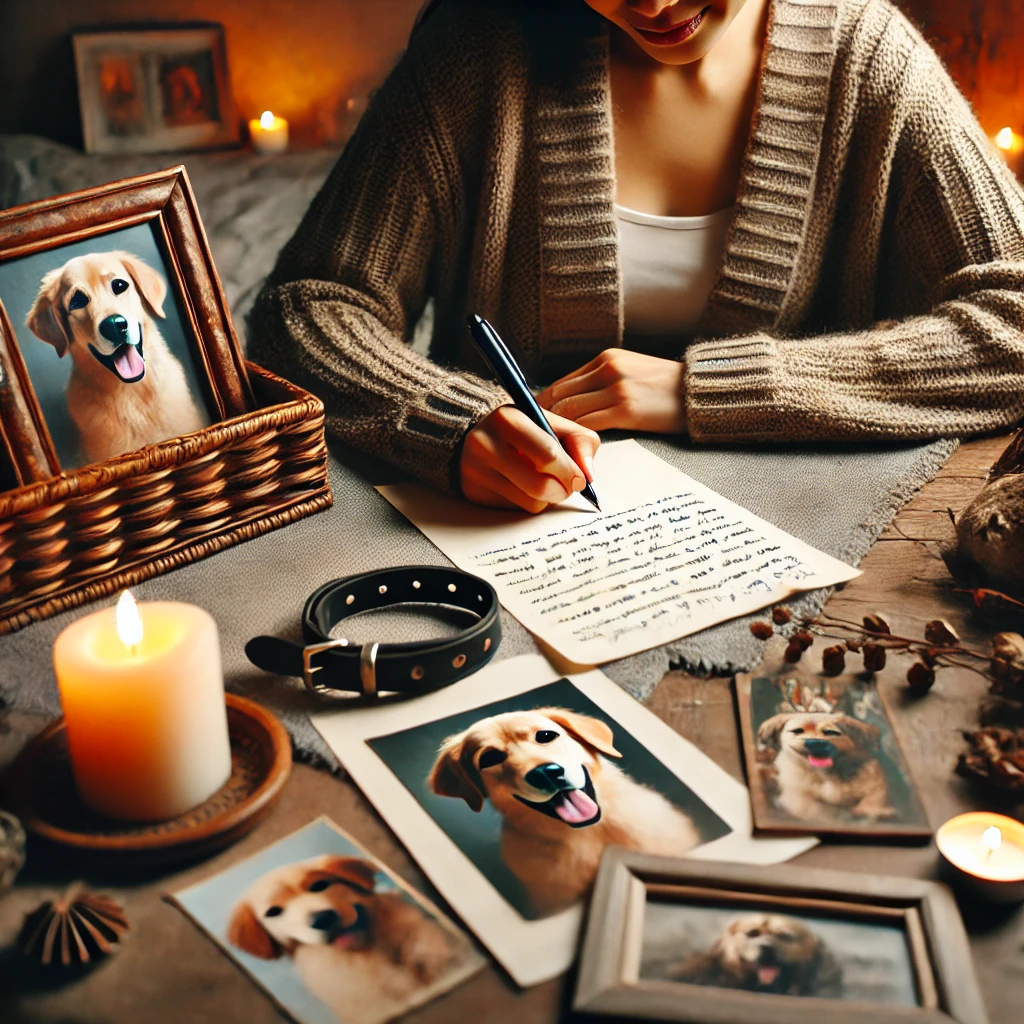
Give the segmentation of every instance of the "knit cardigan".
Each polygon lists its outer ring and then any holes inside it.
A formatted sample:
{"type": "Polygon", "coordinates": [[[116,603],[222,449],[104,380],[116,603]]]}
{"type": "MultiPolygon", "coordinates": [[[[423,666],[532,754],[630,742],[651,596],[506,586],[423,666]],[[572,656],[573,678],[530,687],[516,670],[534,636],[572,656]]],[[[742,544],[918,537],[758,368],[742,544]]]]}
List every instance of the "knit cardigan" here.
{"type": "MultiPolygon", "coordinates": [[[[689,433],[696,442],[800,442],[916,439],[979,433],[1010,425],[1024,415],[1024,196],[929,46],[888,0],[772,0],[756,105],[723,261],[694,339],[679,338],[689,433]]],[[[494,322],[532,380],[543,384],[623,341],[607,27],[588,40],[578,73],[559,82],[534,72],[515,3],[498,0],[445,0],[414,34],[408,49],[376,96],[259,296],[249,323],[250,356],[324,398],[330,430],[344,441],[441,488],[458,490],[457,461],[465,433],[508,397],[482,374],[463,319],[475,311],[494,322]],[[431,296],[435,313],[429,359],[412,351],[411,334],[431,296]]]]}

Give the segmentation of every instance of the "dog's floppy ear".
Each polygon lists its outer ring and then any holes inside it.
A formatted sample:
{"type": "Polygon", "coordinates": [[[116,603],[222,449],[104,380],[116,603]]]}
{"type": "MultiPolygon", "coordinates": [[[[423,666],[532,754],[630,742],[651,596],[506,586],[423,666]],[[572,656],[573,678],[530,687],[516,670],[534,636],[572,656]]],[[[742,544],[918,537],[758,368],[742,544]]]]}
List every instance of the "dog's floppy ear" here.
{"type": "Polygon", "coordinates": [[[434,794],[464,799],[474,812],[479,812],[483,806],[485,796],[477,772],[470,759],[471,752],[467,750],[464,733],[447,738],[443,743],[428,778],[429,784],[434,794]]]}
{"type": "Polygon", "coordinates": [[[161,318],[165,318],[163,305],[167,292],[167,285],[163,276],[137,257],[127,252],[120,251],[112,254],[122,263],[134,281],[139,292],[152,311],[161,318]]]}
{"type": "Polygon", "coordinates": [[[58,295],[62,268],[57,268],[47,273],[42,279],[39,291],[25,321],[25,325],[40,339],[54,346],[59,357],[63,357],[68,350],[69,340],[63,313],[59,306],[58,295]]]}
{"type": "Polygon", "coordinates": [[[319,869],[339,878],[354,888],[368,894],[374,892],[376,879],[376,870],[374,866],[363,859],[331,855],[325,855],[318,864],[319,869]]]}
{"type": "Polygon", "coordinates": [[[792,717],[788,714],[778,714],[764,721],[758,730],[757,738],[760,745],[766,748],[778,750],[780,746],[780,735],[787,722],[792,717]]]}
{"type": "Polygon", "coordinates": [[[844,715],[837,724],[861,747],[865,749],[873,749],[878,747],[881,736],[881,731],[878,726],[860,721],[848,715],[844,715]]]}
{"type": "Polygon", "coordinates": [[[234,908],[227,929],[227,939],[231,944],[253,956],[266,960],[277,959],[282,955],[282,948],[272,937],[258,920],[249,902],[241,902],[234,908]]]}
{"type": "Polygon", "coordinates": [[[617,758],[623,755],[613,746],[613,734],[611,728],[604,722],[596,718],[559,708],[538,709],[537,713],[543,715],[560,725],[569,733],[582,743],[607,756],[617,758]]]}

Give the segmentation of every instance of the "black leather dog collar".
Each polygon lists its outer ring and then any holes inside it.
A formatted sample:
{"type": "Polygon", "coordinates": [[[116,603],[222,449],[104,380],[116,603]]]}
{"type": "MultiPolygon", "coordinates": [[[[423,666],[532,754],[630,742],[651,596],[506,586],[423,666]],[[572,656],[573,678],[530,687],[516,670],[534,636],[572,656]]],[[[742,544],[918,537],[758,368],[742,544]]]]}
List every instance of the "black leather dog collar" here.
{"type": "Polygon", "coordinates": [[[324,584],[310,595],[303,610],[302,627],[305,645],[273,637],[259,635],[248,642],[245,649],[250,661],[264,670],[303,678],[308,689],[321,694],[341,690],[373,697],[381,691],[404,693],[424,692],[448,685],[478,670],[492,658],[501,641],[499,602],[493,587],[485,581],[455,569],[432,566],[404,566],[347,577],[324,584]],[[349,617],[368,610],[409,603],[448,606],[474,616],[472,624],[458,635],[407,643],[366,643],[360,646],[329,636],[338,623],[349,617]]]}

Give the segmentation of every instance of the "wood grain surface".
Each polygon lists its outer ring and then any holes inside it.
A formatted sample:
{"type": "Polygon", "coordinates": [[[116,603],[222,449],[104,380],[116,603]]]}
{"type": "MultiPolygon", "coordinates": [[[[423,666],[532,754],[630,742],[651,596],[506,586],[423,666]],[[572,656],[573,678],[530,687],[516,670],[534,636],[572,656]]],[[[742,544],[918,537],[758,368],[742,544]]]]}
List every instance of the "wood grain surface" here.
{"type": "MultiPolygon", "coordinates": [[[[106,887],[126,904],[132,927],[118,956],[88,975],[62,987],[28,972],[9,947],[23,914],[78,875],[75,864],[61,864],[30,849],[29,864],[10,894],[0,900],[0,994],[5,1024],[19,1022],[171,1022],[269,1024],[283,1019],[270,1001],[173,907],[161,901],[161,893],[198,881],[251,854],[324,812],[404,877],[438,900],[421,872],[352,783],[297,764],[273,814],[238,844],[206,861],[171,874],[85,878],[92,886],[106,887]]],[[[969,598],[956,594],[944,565],[936,556],[934,542],[953,536],[946,508],[960,509],[980,489],[988,469],[1008,441],[1005,437],[966,443],[939,474],[904,509],[861,564],[865,574],[847,585],[825,607],[833,614],[858,619],[868,611],[883,611],[896,629],[920,632],[931,617],[948,618],[966,642],[986,645],[992,630],[975,618],[969,598]]],[[[953,773],[962,728],[976,724],[977,703],[986,690],[985,680],[970,671],[943,670],[929,696],[910,700],[903,688],[904,659],[893,653],[879,678],[932,827],[962,811],[990,806],[953,773]]],[[[449,1024],[460,1021],[493,1024],[532,1024],[585,1019],[570,1014],[572,975],[521,992],[493,965],[447,996],[402,1019],[419,1024],[449,1024]]],[[[988,908],[969,899],[959,901],[970,936],[974,965],[992,1024],[1016,1024],[1024,1004],[1024,910],[988,908]]],[[[669,672],[652,696],[651,709],[740,780],[744,777],[730,679],[698,679],[681,672],[669,672]]],[[[935,846],[828,844],[810,851],[793,864],[922,879],[938,877],[935,846]]],[[[44,721],[11,716],[7,736],[0,735],[0,764],[6,763],[44,721]]],[[[780,651],[774,640],[766,647],[765,671],[781,666],[780,651]]],[[[805,656],[803,672],[821,664],[814,649],[805,656]]]]}

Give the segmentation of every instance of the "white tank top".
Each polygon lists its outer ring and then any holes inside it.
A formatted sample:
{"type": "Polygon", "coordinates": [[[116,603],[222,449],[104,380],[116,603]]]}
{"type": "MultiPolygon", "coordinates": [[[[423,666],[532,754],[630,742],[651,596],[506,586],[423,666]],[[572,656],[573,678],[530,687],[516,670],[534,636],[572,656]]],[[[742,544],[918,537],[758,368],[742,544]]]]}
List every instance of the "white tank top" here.
{"type": "Polygon", "coordinates": [[[619,235],[621,281],[625,334],[630,335],[676,336],[693,334],[714,284],[724,252],[726,236],[733,212],[731,207],[706,216],[690,217],[669,217],[652,215],[628,209],[616,204],[614,208],[619,235]]]}

